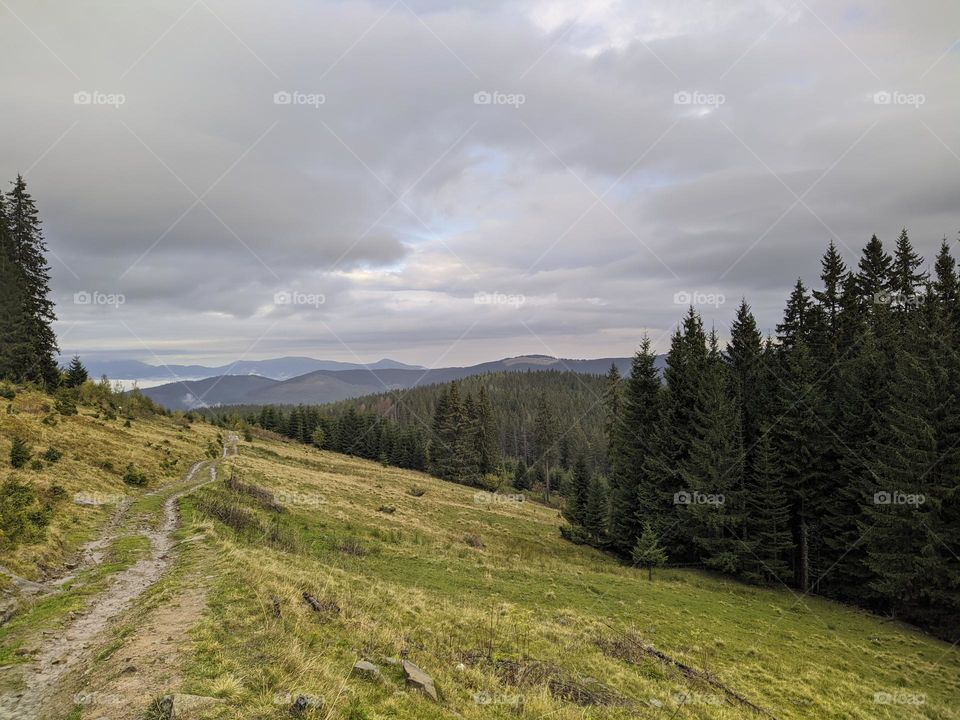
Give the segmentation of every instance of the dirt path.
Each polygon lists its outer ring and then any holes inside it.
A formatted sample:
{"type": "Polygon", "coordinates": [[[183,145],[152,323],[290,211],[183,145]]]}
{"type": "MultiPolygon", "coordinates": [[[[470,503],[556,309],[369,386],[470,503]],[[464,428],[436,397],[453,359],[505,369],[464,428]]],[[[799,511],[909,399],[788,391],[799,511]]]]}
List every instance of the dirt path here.
{"type": "Polygon", "coordinates": [[[178,498],[216,479],[216,467],[209,467],[209,479],[197,480],[195,476],[206,463],[196,463],[163,504],[163,519],[158,527],[141,531],[150,541],[150,555],[118,574],[109,588],[94,599],[87,608],[66,630],[51,638],[36,658],[23,669],[23,689],[0,696],[0,720],[30,720],[42,718],[49,702],[57,695],[62,680],[85,660],[89,660],[89,650],[95,639],[117,615],[127,608],[148,588],[159,579],[171,562],[169,552],[173,545],[171,535],[178,522],[178,498]]]}

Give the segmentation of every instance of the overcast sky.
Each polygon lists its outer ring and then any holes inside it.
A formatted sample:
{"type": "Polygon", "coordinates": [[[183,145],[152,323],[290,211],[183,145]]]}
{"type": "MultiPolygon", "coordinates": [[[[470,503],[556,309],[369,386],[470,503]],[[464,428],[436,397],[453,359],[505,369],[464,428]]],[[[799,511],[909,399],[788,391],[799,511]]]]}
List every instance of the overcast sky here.
{"type": "Polygon", "coordinates": [[[160,2],[1,0],[0,40],[3,44],[0,167],[7,179],[22,171],[40,207],[50,251],[63,351],[157,362],[221,362],[292,354],[353,361],[392,358],[427,365],[467,364],[527,352],[586,358],[630,354],[646,329],[662,351],[690,299],[723,337],[741,295],[752,304],[764,329],[773,329],[795,277],[816,281],[820,255],[831,237],[852,262],[873,232],[891,246],[903,225],[926,257],[960,229],[960,3],[944,1],[636,0],[363,0],[319,1],[167,0],[160,2]]]}

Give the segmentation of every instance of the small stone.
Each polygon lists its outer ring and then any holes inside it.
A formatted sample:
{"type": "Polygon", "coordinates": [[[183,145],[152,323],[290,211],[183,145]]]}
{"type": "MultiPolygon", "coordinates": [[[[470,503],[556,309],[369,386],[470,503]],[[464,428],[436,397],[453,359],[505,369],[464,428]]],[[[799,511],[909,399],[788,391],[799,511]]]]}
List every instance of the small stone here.
{"type": "Polygon", "coordinates": [[[420,668],[408,660],[403,660],[403,668],[406,674],[406,683],[407,687],[421,693],[436,702],[438,698],[433,679],[420,668]]]}
{"type": "Polygon", "coordinates": [[[378,666],[370,662],[363,660],[358,660],[353,667],[353,673],[364,678],[377,681],[382,680],[382,674],[378,666]]]}

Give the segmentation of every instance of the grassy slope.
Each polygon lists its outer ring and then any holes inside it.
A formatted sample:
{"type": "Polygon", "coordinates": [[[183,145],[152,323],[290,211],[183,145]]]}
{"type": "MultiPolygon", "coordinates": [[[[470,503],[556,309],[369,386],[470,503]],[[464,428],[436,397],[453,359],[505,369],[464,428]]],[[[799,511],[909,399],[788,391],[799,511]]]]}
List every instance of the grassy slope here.
{"type": "Polygon", "coordinates": [[[239,497],[218,484],[184,500],[186,532],[205,531],[215,551],[215,578],[207,613],[187,649],[187,690],[230,699],[209,717],[250,718],[285,717],[288,700],[300,694],[323,698],[330,712],[314,716],[362,718],[517,717],[510,702],[522,696],[524,718],[675,716],[678,693],[689,693],[676,718],[760,717],[727,703],[709,686],[693,684],[651,659],[631,665],[598,647],[597,641],[631,631],[678,660],[707,671],[778,718],[960,718],[960,660],[955,649],[915,631],[830,602],[778,590],[758,589],[693,571],[661,571],[650,584],[643,573],[619,565],[593,550],[572,546],[559,538],[557,513],[532,503],[515,505],[476,503],[473,490],[412,473],[303,447],[259,440],[228,461],[242,470],[243,479],[271,489],[287,507],[279,517],[241,495],[241,502],[273,530],[275,539],[243,537],[198,510],[206,501],[239,497]],[[496,660],[534,659],[555,666],[571,684],[595,677],[617,695],[643,704],[636,713],[612,707],[581,706],[555,698],[540,682],[523,687],[501,683],[491,661],[476,658],[486,655],[496,660]],[[440,707],[403,691],[398,672],[385,666],[387,682],[379,685],[348,676],[354,659],[399,655],[402,651],[435,677],[443,699],[440,707]],[[300,596],[305,589],[318,598],[335,600],[343,612],[327,621],[308,609],[300,596]],[[886,705],[873,702],[877,692],[921,694],[922,705],[886,705]],[[474,695],[484,692],[508,703],[478,705],[474,695]],[[272,596],[280,599],[283,618],[272,615],[272,596]],[[420,498],[406,492],[415,484],[427,490],[420,498]],[[472,534],[484,547],[473,547],[464,539],[472,534]],[[378,511],[382,504],[396,507],[393,515],[378,511]]]}
{"type": "MultiPolygon", "coordinates": [[[[42,423],[53,401],[41,393],[21,393],[12,401],[13,413],[0,412],[0,482],[13,475],[42,491],[55,484],[64,488],[67,496],[58,504],[44,541],[0,553],[0,565],[27,579],[38,580],[67,574],[66,564],[85,542],[98,537],[122,497],[132,501],[116,531],[117,537],[106,546],[103,564],[82,570],[58,592],[24,604],[12,620],[0,627],[0,665],[23,662],[29,658],[20,648],[37,648],[39,630],[50,631],[62,624],[70,611],[80,610],[94,595],[105,588],[113,574],[129,566],[147,553],[149,542],[137,532],[140,523],[158,517],[165,487],[181,478],[193,462],[203,457],[209,441],[216,439],[216,428],[198,423],[187,429],[168,417],[133,420],[127,429],[122,417],[112,421],[94,417],[94,409],[81,407],[77,416],[58,416],[55,427],[42,423]],[[36,458],[51,445],[62,453],[61,459],[53,464],[45,462],[42,470],[13,470],[9,464],[9,449],[14,435],[27,440],[36,458]],[[131,462],[146,473],[151,482],[146,488],[130,488],[120,480],[126,465],[131,462]],[[76,504],[73,500],[77,492],[107,503],[96,507],[76,504]]],[[[9,589],[9,580],[0,573],[0,590],[9,589]]]]}

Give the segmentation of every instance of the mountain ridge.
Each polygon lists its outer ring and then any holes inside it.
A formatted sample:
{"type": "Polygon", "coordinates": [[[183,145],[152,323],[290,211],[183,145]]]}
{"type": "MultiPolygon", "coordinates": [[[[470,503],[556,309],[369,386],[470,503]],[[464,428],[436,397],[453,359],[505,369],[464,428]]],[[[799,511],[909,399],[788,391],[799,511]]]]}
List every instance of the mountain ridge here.
{"type": "MultiPolygon", "coordinates": [[[[336,370],[319,369],[284,380],[276,380],[254,375],[223,375],[196,380],[179,379],[174,382],[140,390],[148,397],[171,410],[187,410],[236,404],[259,405],[324,404],[389,390],[407,389],[419,386],[446,382],[489,373],[556,370],[591,375],[603,375],[615,364],[623,376],[629,374],[631,358],[564,359],[545,355],[522,355],[473,365],[438,368],[375,368],[371,366],[336,370]]],[[[657,363],[662,368],[665,361],[664,356],[658,356],[657,363]]]]}

